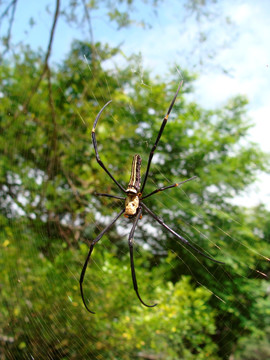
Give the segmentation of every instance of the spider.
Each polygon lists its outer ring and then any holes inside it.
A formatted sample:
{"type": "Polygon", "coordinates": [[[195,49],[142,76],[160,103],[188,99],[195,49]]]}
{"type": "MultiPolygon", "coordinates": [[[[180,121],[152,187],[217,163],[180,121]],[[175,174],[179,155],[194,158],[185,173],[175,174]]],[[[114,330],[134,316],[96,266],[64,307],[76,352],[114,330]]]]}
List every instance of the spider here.
{"type": "Polygon", "coordinates": [[[182,242],[204,257],[212,261],[221,264],[225,263],[216,260],[194,247],[191,243],[172,229],[160,218],[144,204],[143,200],[157,193],[183,184],[196,178],[196,175],[182,182],[159,188],[144,196],[143,193],[148,177],[152,159],[167,122],[169,116],[173,107],[178,94],[182,86],[183,81],[181,81],[161,125],[158,135],[149,155],[146,172],[141,187],[141,177],[140,173],[141,165],[141,158],[139,154],[134,155],[131,170],[130,180],[126,189],[116,180],[101,160],[99,156],[95,132],[98,121],[103,111],[112,101],[112,99],[106,103],[99,112],[95,119],[92,131],[92,140],[95,152],[97,162],[109,176],[122,192],[125,193],[126,197],[117,196],[103,193],[96,193],[97,196],[101,196],[124,200],[125,202],[125,206],[110,223],[100,233],[92,242],[80,276],[80,288],[82,300],[86,309],[91,313],[95,315],[95,312],[91,311],[87,305],[84,297],[83,288],[83,283],[87,266],[91,256],[94,247],[104,234],[108,232],[115,223],[123,213],[126,218],[133,220],[133,224],[129,234],[128,241],[130,253],[130,263],[133,286],[138,298],[143,305],[147,307],[153,307],[157,305],[156,303],[151,305],[146,304],[142,299],[139,293],[138,288],[134,264],[133,251],[133,239],[137,224],[142,215],[142,210],[144,210],[162,226],[176,237],[182,242]]]}

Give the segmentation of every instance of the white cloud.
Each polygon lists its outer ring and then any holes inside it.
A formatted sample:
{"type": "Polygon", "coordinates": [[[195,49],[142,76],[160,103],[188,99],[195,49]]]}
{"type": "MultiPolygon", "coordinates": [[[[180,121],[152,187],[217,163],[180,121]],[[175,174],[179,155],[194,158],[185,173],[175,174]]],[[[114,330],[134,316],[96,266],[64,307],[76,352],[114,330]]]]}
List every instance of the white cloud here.
{"type": "Polygon", "coordinates": [[[252,17],[252,10],[250,4],[246,3],[244,3],[237,6],[235,6],[231,14],[231,19],[239,24],[243,23],[245,21],[250,18],[251,15],[252,17]]]}
{"type": "Polygon", "coordinates": [[[252,131],[253,139],[258,143],[260,143],[262,149],[265,151],[270,153],[270,143],[269,139],[270,129],[270,104],[267,104],[267,105],[257,108],[254,110],[250,111],[250,115],[256,125],[255,126],[252,131]]]}

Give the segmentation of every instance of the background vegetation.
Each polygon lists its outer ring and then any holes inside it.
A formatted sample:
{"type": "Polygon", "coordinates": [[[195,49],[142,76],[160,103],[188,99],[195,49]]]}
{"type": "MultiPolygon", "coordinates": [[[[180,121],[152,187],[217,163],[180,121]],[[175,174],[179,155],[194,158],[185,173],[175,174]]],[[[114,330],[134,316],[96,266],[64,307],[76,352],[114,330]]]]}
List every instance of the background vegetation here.
{"type": "MultiPolygon", "coordinates": [[[[254,144],[247,141],[247,132],[251,125],[246,115],[247,99],[241,96],[234,97],[222,108],[208,111],[188,100],[195,75],[183,71],[184,85],[160,143],[146,191],[197,175],[199,180],[184,184],[183,190],[174,189],[147,200],[147,205],[168,223],[198,247],[225,264],[220,266],[192,253],[144,214],[136,234],[136,265],[140,290],[146,300],[159,302],[155,309],[147,309],[140,305],[132,288],[129,264],[126,227],[131,225],[123,217],[94,250],[93,259],[85,279],[86,297],[97,314],[92,317],[83,307],[79,291],[78,280],[90,243],[121,206],[121,202],[94,197],[95,190],[117,194],[117,189],[96,162],[90,139],[93,119],[106,101],[114,99],[97,128],[97,136],[103,160],[122,184],[127,184],[133,153],[142,154],[144,171],[150,148],[179,81],[179,75],[173,69],[165,81],[144,71],[143,84],[136,54],[129,58],[118,48],[94,41],[90,15],[96,5],[107,10],[108,21],[116,22],[121,29],[133,23],[132,2],[113,5],[100,1],[94,4],[72,2],[62,11],[58,0],[53,16],[49,43],[46,51],[33,51],[27,44],[11,45],[12,25],[17,1],[10,1],[1,18],[10,16],[8,32],[2,37],[0,125],[0,225],[0,284],[1,288],[0,337],[1,359],[204,359],[267,359],[270,355],[270,295],[267,280],[269,273],[269,213],[262,205],[253,210],[234,205],[231,200],[254,182],[259,171],[269,171],[268,157],[254,144]],[[60,16],[70,23],[80,23],[80,4],[84,8],[83,17],[90,27],[91,42],[75,40],[63,63],[51,66],[49,62],[57,21],[60,16]],[[121,58],[123,66],[107,67],[108,62],[117,64],[121,58]],[[82,59],[87,59],[88,64],[82,69],[82,59]]],[[[195,12],[206,8],[196,8],[196,2],[191,1],[186,4],[195,12]]]]}

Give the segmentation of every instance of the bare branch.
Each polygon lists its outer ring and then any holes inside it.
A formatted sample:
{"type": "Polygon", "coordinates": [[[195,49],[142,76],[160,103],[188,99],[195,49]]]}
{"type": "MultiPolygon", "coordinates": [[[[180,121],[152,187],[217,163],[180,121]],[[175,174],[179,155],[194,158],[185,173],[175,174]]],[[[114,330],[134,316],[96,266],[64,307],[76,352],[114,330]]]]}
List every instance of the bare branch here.
{"type": "Polygon", "coordinates": [[[54,16],[53,23],[50,34],[50,37],[44,62],[44,66],[42,71],[35,85],[32,89],[30,94],[28,98],[23,105],[23,106],[22,110],[17,112],[14,116],[15,120],[18,117],[21,112],[25,112],[32,98],[37,91],[42,80],[48,70],[48,61],[51,54],[52,45],[55,32],[56,25],[59,15],[60,4],[60,0],[56,0],[56,7],[54,16]]]}
{"type": "Polygon", "coordinates": [[[10,46],[11,31],[14,20],[16,7],[17,3],[17,0],[13,0],[8,6],[6,10],[3,13],[0,18],[0,21],[8,12],[10,7],[12,6],[12,10],[11,17],[9,21],[9,25],[6,39],[5,40],[5,44],[6,48],[4,52],[2,53],[1,58],[3,58],[6,52],[9,50],[10,46]]]}
{"type": "Polygon", "coordinates": [[[58,160],[57,157],[57,127],[56,118],[55,107],[52,93],[51,78],[51,74],[49,66],[47,66],[48,89],[49,95],[49,104],[51,111],[53,126],[53,130],[51,140],[51,155],[48,167],[48,179],[52,179],[54,174],[53,174],[58,160]]]}
{"type": "Polygon", "coordinates": [[[82,0],[84,8],[85,15],[87,20],[89,29],[90,37],[91,44],[94,45],[94,39],[92,25],[91,19],[85,0],[82,0]]]}
{"type": "Polygon", "coordinates": [[[96,51],[95,47],[93,31],[91,18],[90,16],[90,12],[87,7],[85,0],[82,0],[84,8],[84,10],[88,25],[89,29],[90,39],[91,43],[92,57],[92,64],[94,68],[95,66],[96,55],[96,51]]]}
{"type": "Polygon", "coordinates": [[[9,3],[7,7],[0,16],[0,20],[1,20],[8,14],[9,10],[12,6],[16,5],[17,0],[13,0],[13,1],[9,3]]]}

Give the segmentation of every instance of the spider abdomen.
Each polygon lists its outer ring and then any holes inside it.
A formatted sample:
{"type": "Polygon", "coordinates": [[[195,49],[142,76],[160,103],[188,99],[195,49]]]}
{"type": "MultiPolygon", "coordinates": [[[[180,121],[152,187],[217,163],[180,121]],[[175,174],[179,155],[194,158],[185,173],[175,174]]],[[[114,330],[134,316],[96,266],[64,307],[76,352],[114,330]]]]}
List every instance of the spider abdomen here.
{"type": "Polygon", "coordinates": [[[127,190],[126,191],[127,194],[135,194],[137,195],[140,189],[141,175],[140,176],[141,163],[142,161],[140,155],[136,154],[135,156],[134,154],[131,170],[131,174],[130,179],[127,190]]]}

